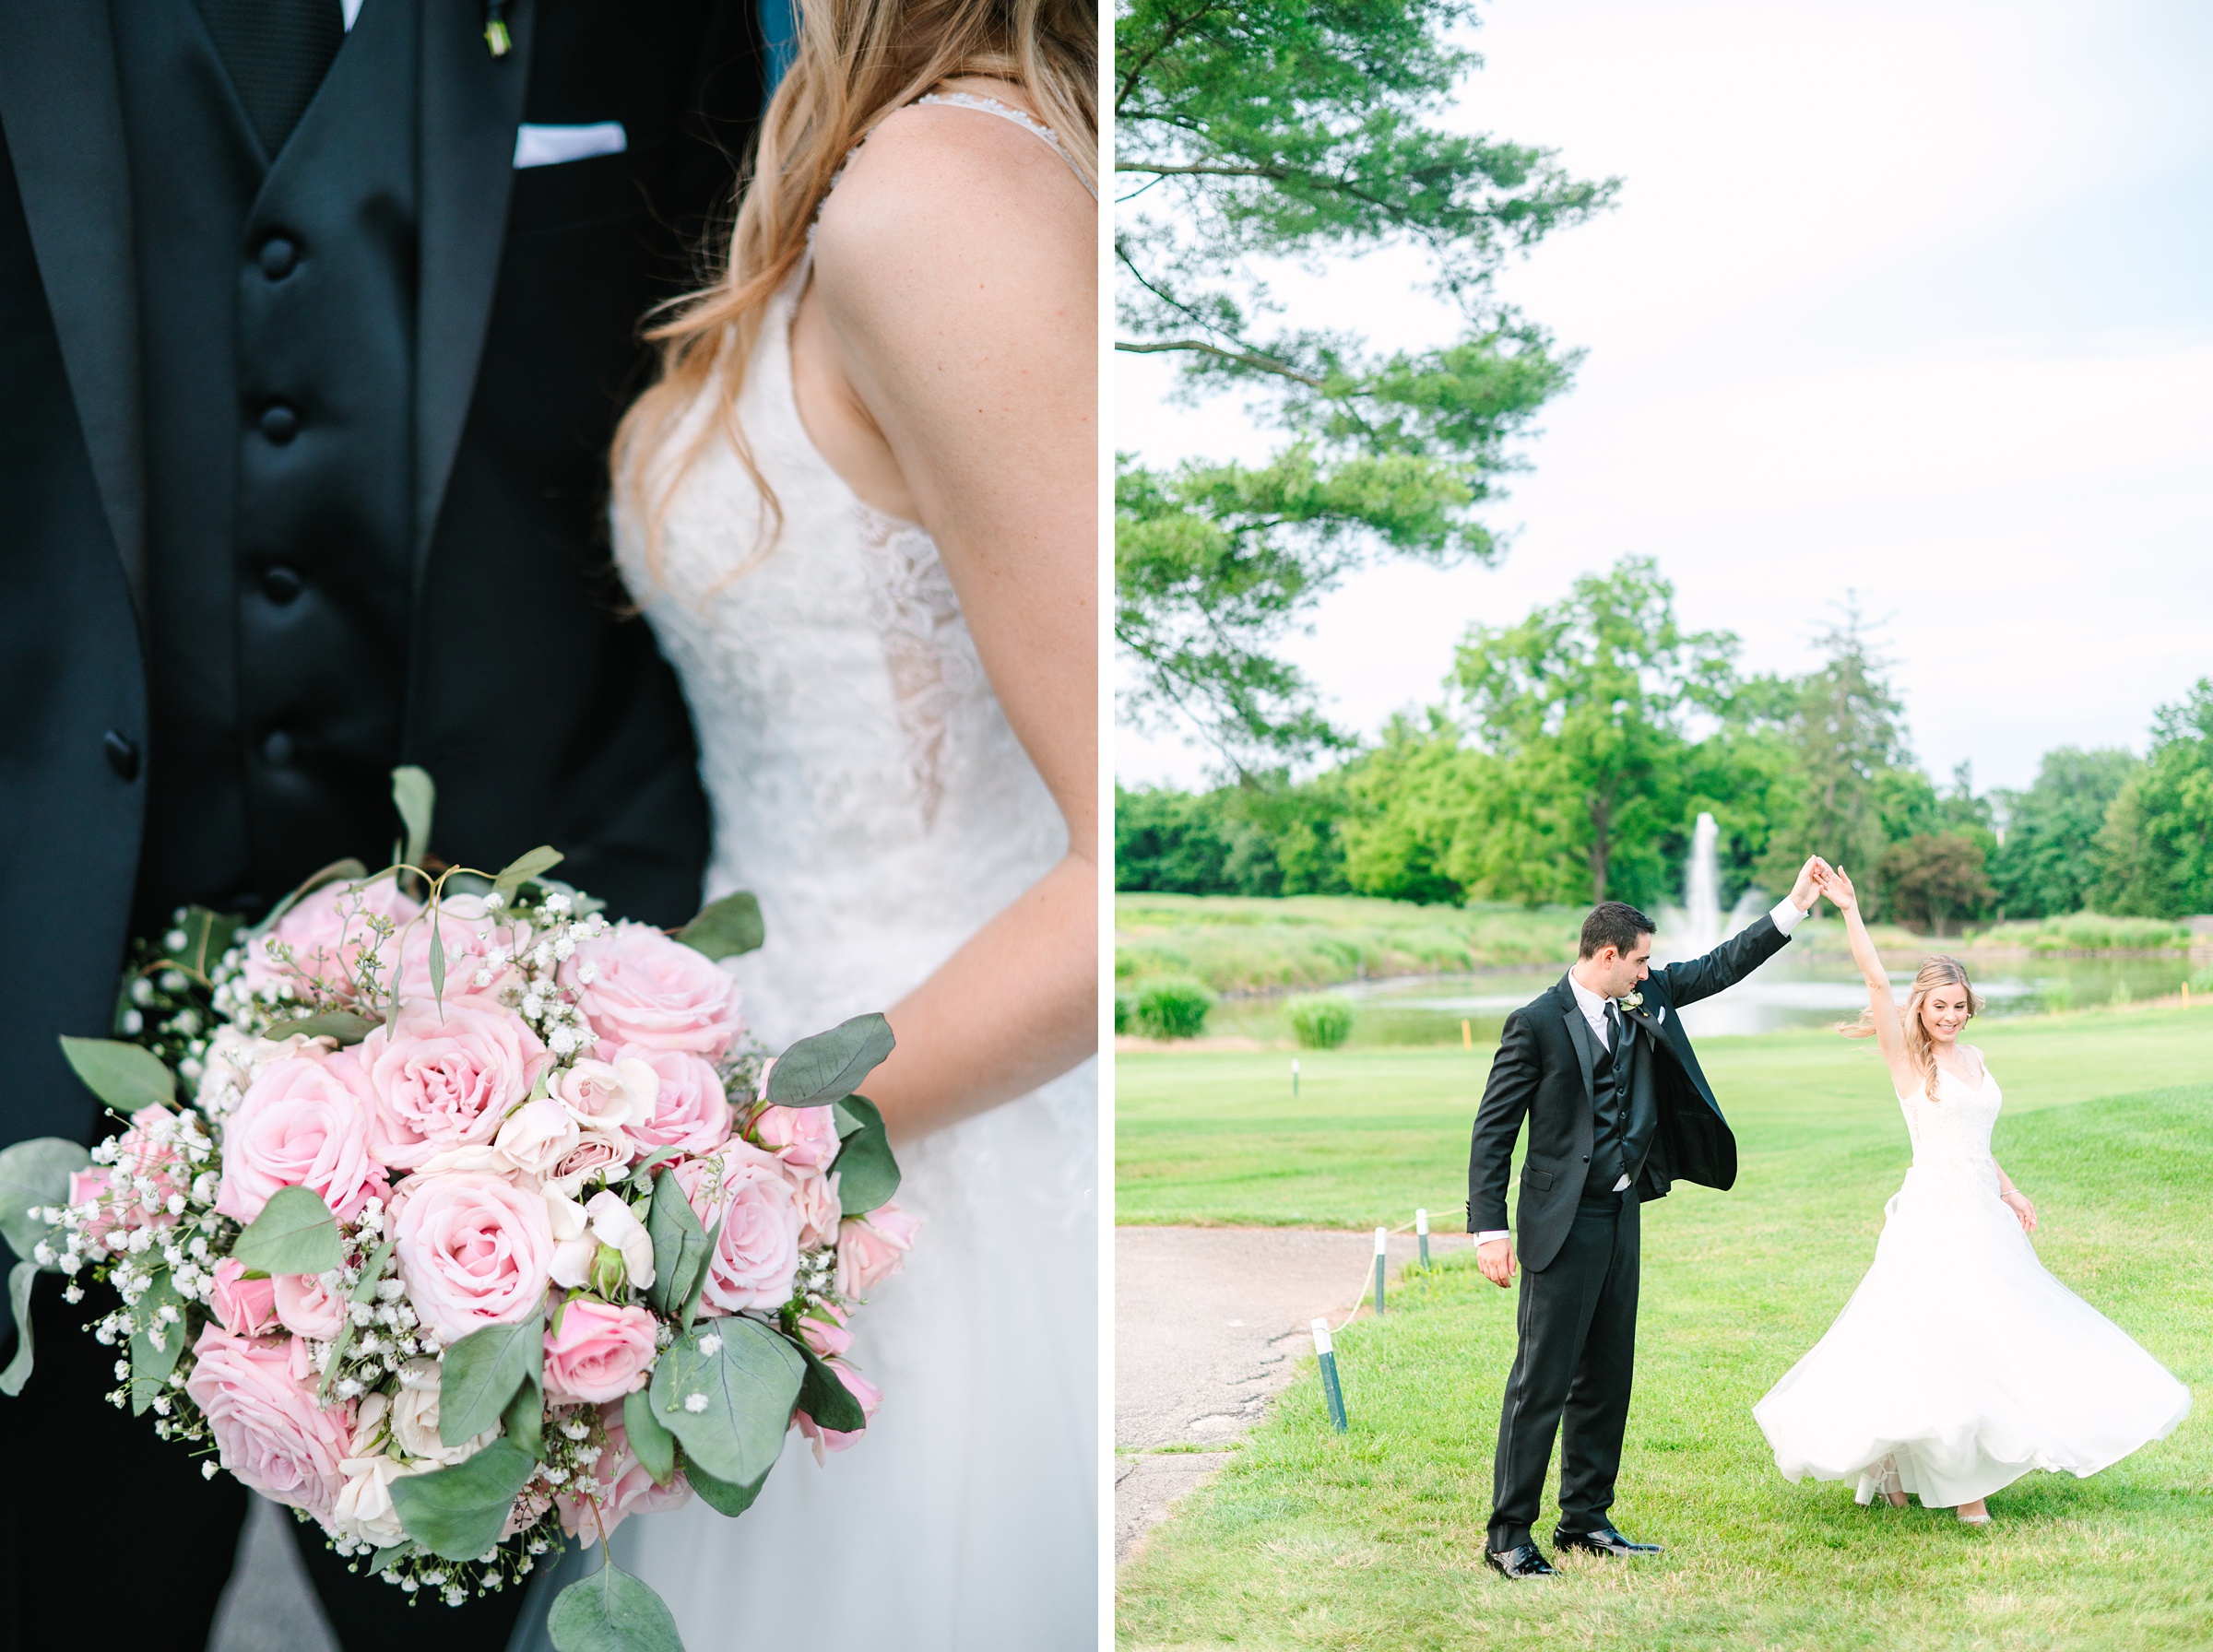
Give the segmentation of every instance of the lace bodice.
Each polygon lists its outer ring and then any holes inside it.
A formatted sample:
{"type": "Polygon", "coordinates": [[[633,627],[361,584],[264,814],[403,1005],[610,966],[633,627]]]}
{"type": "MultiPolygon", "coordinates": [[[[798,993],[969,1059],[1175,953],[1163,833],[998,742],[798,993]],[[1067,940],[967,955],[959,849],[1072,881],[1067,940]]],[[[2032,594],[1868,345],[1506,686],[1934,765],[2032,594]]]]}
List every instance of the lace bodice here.
{"type": "Polygon", "coordinates": [[[1924,1087],[1899,1098],[1913,1149],[1913,1169],[1933,1173],[1962,1174],[1996,1184],[1991,1148],[1993,1130],[2002,1105],[2002,1092],[1985,1065],[1983,1084],[1974,1087],[1939,1066],[1934,1102],[1924,1087]]]}

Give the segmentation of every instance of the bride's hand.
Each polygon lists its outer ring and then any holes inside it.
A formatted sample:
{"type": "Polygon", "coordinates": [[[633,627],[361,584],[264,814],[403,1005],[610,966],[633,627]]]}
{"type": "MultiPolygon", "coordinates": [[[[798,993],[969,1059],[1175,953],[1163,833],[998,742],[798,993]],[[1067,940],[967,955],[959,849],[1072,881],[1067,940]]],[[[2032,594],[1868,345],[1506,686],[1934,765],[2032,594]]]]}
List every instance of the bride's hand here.
{"type": "Polygon", "coordinates": [[[1841,912],[1850,912],[1856,907],[1856,891],[1843,868],[1840,866],[1828,870],[1826,875],[1817,877],[1820,891],[1841,912]]]}
{"type": "Polygon", "coordinates": [[[2033,1203],[2017,1188],[2010,1188],[2001,1195],[2002,1201],[2013,1211],[2025,1233],[2033,1233],[2037,1225],[2037,1218],[2033,1203]]]}

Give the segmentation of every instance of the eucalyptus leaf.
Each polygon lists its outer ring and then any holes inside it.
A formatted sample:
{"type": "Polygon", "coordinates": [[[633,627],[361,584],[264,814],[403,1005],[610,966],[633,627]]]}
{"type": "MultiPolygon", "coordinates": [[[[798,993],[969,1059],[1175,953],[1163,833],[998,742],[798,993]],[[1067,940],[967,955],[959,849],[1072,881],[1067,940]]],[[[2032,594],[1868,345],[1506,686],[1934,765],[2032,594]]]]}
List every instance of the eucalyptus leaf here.
{"type": "Polygon", "coordinates": [[[679,1313],[696,1282],[703,1277],[709,1252],[708,1237],[673,1172],[664,1172],[656,1182],[645,1225],[654,1251],[654,1283],[647,1291],[648,1299],[664,1316],[679,1313]]]}
{"type": "Polygon", "coordinates": [[[403,858],[408,865],[420,867],[428,852],[437,789],[432,776],[420,766],[406,765],[395,768],[391,773],[393,800],[407,832],[403,858]]]}
{"type": "Polygon", "coordinates": [[[324,867],[312,874],[286,896],[246,933],[256,938],[269,932],[300,900],[318,888],[334,881],[360,882],[369,877],[368,868],[357,858],[346,857],[324,867]]]}
{"type": "Polygon", "coordinates": [[[382,1572],[395,1561],[413,1552],[413,1546],[404,1540],[376,1550],[368,1565],[366,1575],[374,1575],[382,1572]]]}
{"type": "Polygon", "coordinates": [[[10,1269],[8,1282],[9,1301],[17,1334],[17,1349],[6,1368],[0,1372],[0,1393],[12,1398],[19,1395],[34,1366],[34,1343],[30,1309],[32,1289],[40,1268],[31,1261],[19,1261],[10,1269]]]}
{"type": "Polygon", "coordinates": [[[428,959],[428,972],[432,989],[434,1001],[442,1007],[444,987],[446,973],[446,961],[434,905],[428,918],[429,938],[428,959]]]}
{"type": "Polygon", "coordinates": [[[649,1391],[655,1416],[681,1442],[687,1455],[715,1478],[743,1486],[764,1474],[778,1456],[805,1373],[805,1363],[788,1339],[751,1319],[734,1316],[711,1320],[681,1333],[657,1363],[649,1391]]]}
{"type": "Polygon", "coordinates": [[[728,1213],[727,1210],[705,1236],[705,1257],[701,1263],[689,1292],[683,1300],[680,1318],[680,1330],[689,1332],[694,1321],[705,1285],[711,1274],[711,1261],[728,1213]]]}
{"type": "Polygon", "coordinates": [[[798,1409],[806,1413],[819,1427],[847,1434],[864,1431],[869,1421],[860,1404],[829,1363],[802,1343],[793,1343],[806,1363],[806,1372],[798,1399],[798,1409]]]}
{"type": "Polygon", "coordinates": [[[800,1040],[784,1052],[771,1070],[767,1101],[773,1104],[798,1107],[831,1104],[851,1094],[866,1078],[893,1049],[895,1041],[886,1020],[874,1012],[850,1019],[833,1030],[800,1040]]]}
{"type": "Polygon", "coordinates": [[[633,1163],[628,1174],[628,1184],[634,1192],[642,1194],[649,1193],[653,1185],[652,1172],[666,1162],[683,1155],[687,1150],[683,1146],[663,1146],[633,1163]]]}
{"type": "Polygon", "coordinates": [[[148,1105],[166,1105],[174,1103],[175,1078],[158,1057],[138,1044],[117,1040],[79,1038],[64,1035],[59,1039],[65,1056],[80,1080],[106,1104],[126,1116],[148,1105]]]}
{"type": "Polygon", "coordinates": [[[177,1310],[174,1323],[158,1324],[161,1345],[156,1346],[152,1333],[144,1329],[134,1332],[130,1343],[130,1398],[133,1415],[143,1414],[164,1387],[183,1351],[187,1335],[183,1297],[177,1291],[166,1268],[156,1272],[136,1307],[140,1316],[157,1316],[164,1306],[177,1310]]]}
{"type": "Polygon", "coordinates": [[[651,1587],[609,1562],[593,1575],[567,1587],[555,1599],[546,1622],[555,1652],[684,1652],[673,1615],[651,1587]]]}
{"type": "Polygon", "coordinates": [[[439,1434],[443,1445],[456,1446],[497,1423],[520,1386],[542,1380],[543,1325],[535,1310],[525,1323],[488,1325],[447,1347],[442,1361],[439,1434]]]}
{"type": "Polygon", "coordinates": [[[60,1138],[39,1138],[18,1142],[0,1151],[0,1235],[18,1259],[28,1261],[40,1240],[50,1233],[50,1224],[29,1215],[31,1209],[67,1205],[71,1174],[89,1165],[90,1154],[81,1144],[60,1138]]]}
{"type": "Polygon", "coordinates": [[[503,1435],[536,1458],[542,1457],[544,1400],[543,1393],[536,1380],[519,1387],[502,1414],[503,1435]]]}
{"type": "Polygon", "coordinates": [[[623,1405],[623,1424],[632,1451],[659,1486],[668,1487],[675,1472],[676,1441],[667,1428],[654,1416],[649,1393],[642,1387],[626,1396],[623,1405]]]}
{"type": "Polygon", "coordinates": [[[318,1194],[309,1187],[295,1186],[278,1188],[233,1245],[231,1255],[246,1267],[270,1274],[317,1274],[340,1267],[345,1259],[335,1214],[318,1194]]]}
{"type": "Polygon", "coordinates": [[[503,895],[511,893],[524,883],[539,876],[565,858],[561,853],[545,844],[527,852],[500,871],[494,881],[494,891],[503,895]]]}
{"type": "Polygon", "coordinates": [[[535,1472],[535,1458],[512,1441],[497,1440],[458,1465],[394,1480],[389,1490],[406,1534],[425,1550],[451,1561],[472,1561],[496,1546],[515,1499],[535,1472]]]}
{"type": "Polygon", "coordinates": [[[294,1034],[304,1034],[311,1037],[329,1036],[336,1039],[342,1048],[360,1044],[378,1023],[353,1011],[333,1010],[311,1015],[297,1017],[272,1024],[263,1036],[274,1041],[280,1041],[294,1034]]]}
{"type": "Polygon", "coordinates": [[[734,1484],[710,1476],[695,1463],[687,1460],[684,1466],[685,1478],[700,1499],[719,1513],[734,1518],[750,1508],[763,1487],[769,1472],[763,1471],[756,1480],[745,1484],[734,1484]]]}
{"type": "Polygon", "coordinates": [[[764,924],[756,896],[741,891],[708,904],[687,925],[674,932],[674,938],[712,959],[717,960],[754,950],[764,943],[764,924]]]}
{"type": "Polygon", "coordinates": [[[188,906],[184,919],[177,926],[186,936],[185,945],[177,950],[165,950],[166,955],[205,978],[212,963],[219,962],[243,923],[236,914],[220,914],[202,906],[188,906]]]}
{"type": "Polygon", "coordinates": [[[840,1210],[846,1216],[861,1216],[892,1199],[900,1186],[901,1174],[879,1111],[867,1098],[854,1093],[840,1104],[861,1118],[860,1127],[845,1138],[831,1170],[837,1175],[840,1210]]]}

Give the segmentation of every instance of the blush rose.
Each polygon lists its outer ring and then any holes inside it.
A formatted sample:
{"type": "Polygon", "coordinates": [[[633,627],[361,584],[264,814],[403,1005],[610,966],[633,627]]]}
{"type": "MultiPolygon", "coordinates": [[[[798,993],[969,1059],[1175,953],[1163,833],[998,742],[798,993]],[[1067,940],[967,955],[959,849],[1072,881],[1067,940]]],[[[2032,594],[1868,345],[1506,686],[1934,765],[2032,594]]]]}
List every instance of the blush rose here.
{"type": "Polygon", "coordinates": [[[862,1217],[846,1220],[840,1224],[837,1248],[836,1290],[848,1300],[862,1300],[870,1289],[897,1271],[912,1247],[920,1221],[889,1202],[862,1217]]]}
{"type": "Polygon", "coordinates": [[[528,1094],[538,1073],[552,1057],[520,1018],[496,1007],[457,1001],[444,1008],[404,1012],[390,1032],[380,1026],[359,1047],[373,1099],[369,1129],[369,1149],[381,1163],[401,1170],[418,1168],[443,1149],[487,1144],[497,1135],[507,1110],[528,1094]]]}
{"type": "Polygon", "coordinates": [[[619,1399],[644,1386],[656,1353],[654,1316],[634,1304],[619,1306],[588,1297],[575,1297],[558,1312],[559,1330],[549,1329],[544,1339],[544,1380],[549,1398],[598,1403],[619,1399]]]}
{"type": "Polygon", "coordinates": [[[722,1315],[749,1309],[780,1307],[789,1299],[798,1267],[800,1215],[788,1180],[775,1158],[741,1141],[731,1140],[718,1157],[723,1171],[718,1179],[711,1171],[716,1161],[688,1161],[674,1171],[703,1224],[711,1231],[721,1222],[701,1297],[701,1312],[722,1315]]]}
{"type": "Polygon", "coordinates": [[[516,1322],[539,1311],[549,1281],[553,1243],[543,1198],[489,1173],[458,1172],[425,1178],[420,1187],[411,1186],[397,1217],[396,1247],[413,1306],[422,1324],[449,1344],[489,1324],[516,1322]]]}
{"type": "Polygon", "coordinates": [[[390,1192],[386,1172],[369,1153],[370,1089],[358,1059],[351,1050],[327,1055],[305,1055],[276,1061],[262,1068],[225,1127],[222,1177],[215,1208],[219,1213],[250,1224],[279,1186],[304,1186],[315,1191],[342,1221],[351,1221],[371,1198],[384,1198],[390,1192]]]}
{"type": "Polygon", "coordinates": [[[617,1050],[617,1062],[636,1059],[654,1068],[659,1081],[656,1101],[647,1117],[628,1123],[623,1128],[643,1152],[675,1146],[689,1154],[703,1156],[713,1153],[731,1133],[732,1115],[721,1078],[709,1061],[687,1051],[657,1049],[642,1044],[623,1044],[617,1050]]]}
{"type": "Polygon", "coordinates": [[[234,1257],[226,1257],[215,1263],[209,1305],[224,1330],[236,1337],[252,1338],[265,1334],[276,1320],[275,1280],[266,1277],[256,1280],[244,1279],[245,1266],[234,1257]]]}
{"type": "Polygon", "coordinates": [[[575,993],[578,1006],[595,1032],[609,1043],[691,1052],[714,1061],[721,1057],[744,1030],[735,979],[701,953],[649,926],[626,921],[578,947],[561,970],[560,984],[575,993]]]}
{"type": "Polygon", "coordinates": [[[358,888],[342,881],[324,885],[301,898],[267,933],[248,942],[243,966],[244,986],[254,997],[267,1001],[272,988],[279,997],[296,997],[304,979],[316,978],[349,992],[365,952],[374,951],[381,959],[389,951],[390,941],[380,942],[368,925],[372,916],[386,919],[398,930],[420,911],[420,905],[398,890],[395,879],[386,879],[358,888]],[[280,962],[271,951],[272,942],[290,948],[290,962],[280,962]]]}
{"type": "Polygon", "coordinates": [[[244,1484],[275,1500],[302,1509],[327,1526],[346,1478],[340,1465],[349,1455],[355,1406],[349,1401],[326,1409],[317,1406],[313,1386],[295,1371],[291,1351],[298,1343],[245,1339],[209,1324],[194,1345],[195,1365],[184,1390],[211,1429],[222,1468],[244,1484]]]}

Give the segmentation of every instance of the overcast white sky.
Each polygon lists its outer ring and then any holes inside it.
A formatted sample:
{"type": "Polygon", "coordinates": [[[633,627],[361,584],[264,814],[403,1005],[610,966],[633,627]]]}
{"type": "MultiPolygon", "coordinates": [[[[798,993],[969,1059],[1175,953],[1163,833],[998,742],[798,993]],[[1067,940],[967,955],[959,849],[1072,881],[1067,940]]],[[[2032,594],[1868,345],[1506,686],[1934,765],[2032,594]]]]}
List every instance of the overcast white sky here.
{"type": "MultiPolygon", "coordinates": [[[[1937,779],[1971,760],[1978,785],[2025,785],[2052,745],[2142,745],[2152,710],[2213,670],[2213,10],[2204,0],[1881,0],[1849,6],[1764,0],[1496,0],[1476,39],[1487,64],[1465,87],[1460,120],[1470,128],[1553,148],[1578,175],[1621,175],[1620,205],[1591,225],[1558,234],[1507,277],[1505,293],[1587,358],[1575,388],[1550,407],[1493,525],[1514,537],[1498,568],[1445,572],[1391,563],[1340,588],[1294,650],[1346,724],[1371,735],[1392,710],[1433,702],[1467,622],[1510,620],[1632,550],[1658,558],[1686,626],[1738,631],[1747,669],[1803,670],[1827,603],[1854,586],[1885,630],[1919,757],[1937,779]]],[[[1411,289],[1417,266],[1379,257],[1282,283],[1294,316],[1356,321],[1380,344],[1439,342],[1452,333],[1450,314],[1411,289]]],[[[1170,371],[1160,359],[1118,357],[1118,445],[1156,462],[1265,453],[1233,399],[1188,412],[1161,405],[1170,371]]],[[[1116,760],[1123,782],[1198,782],[1207,759],[1178,738],[1122,732],[1116,760]]]]}

